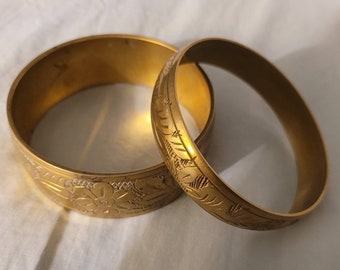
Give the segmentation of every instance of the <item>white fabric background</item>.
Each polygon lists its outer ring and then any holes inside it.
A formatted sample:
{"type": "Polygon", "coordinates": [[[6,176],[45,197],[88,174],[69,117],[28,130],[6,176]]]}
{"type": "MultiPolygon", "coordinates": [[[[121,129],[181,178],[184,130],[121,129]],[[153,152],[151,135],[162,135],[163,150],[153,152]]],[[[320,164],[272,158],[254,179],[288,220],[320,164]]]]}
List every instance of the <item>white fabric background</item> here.
{"type": "MultiPolygon", "coordinates": [[[[0,269],[338,269],[340,265],[339,251],[340,243],[340,183],[337,178],[340,173],[340,127],[338,118],[340,111],[339,103],[340,99],[340,2],[328,0],[284,1],[221,1],[217,0],[147,1],[72,0],[64,1],[29,0],[0,0],[0,144],[1,178],[0,215],[0,269]],[[11,84],[18,72],[32,59],[44,51],[62,42],[80,37],[102,33],[125,33],[149,36],[179,47],[198,38],[216,36],[231,39],[242,43],[261,53],[281,69],[296,86],[310,108],[323,134],[328,152],[330,169],[328,192],[322,204],[309,216],[298,223],[284,229],[266,232],[247,231],[224,224],[203,211],[184,195],[168,206],[149,214],[132,218],[113,220],[90,218],[63,209],[36,195],[26,181],[16,159],[6,118],[6,99],[11,84]]],[[[212,70],[212,79],[216,87],[217,121],[209,158],[228,181],[256,201],[272,207],[283,208],[280,198],[294,188],[295,182],[282,184],[279,179],[294,179],[294,166],[279,125],[266,106],[254,93],[232,76],[212,70]],[[261,178],[279,180],[269,185],[261,182],[261,178]],[[271,193],[278,195],[274,198],[261,197],[271,193]],[[260,183],[251,184],[247,175],[260,183]],[[275,188],[276,183],[281,189],[275,188]]]]}

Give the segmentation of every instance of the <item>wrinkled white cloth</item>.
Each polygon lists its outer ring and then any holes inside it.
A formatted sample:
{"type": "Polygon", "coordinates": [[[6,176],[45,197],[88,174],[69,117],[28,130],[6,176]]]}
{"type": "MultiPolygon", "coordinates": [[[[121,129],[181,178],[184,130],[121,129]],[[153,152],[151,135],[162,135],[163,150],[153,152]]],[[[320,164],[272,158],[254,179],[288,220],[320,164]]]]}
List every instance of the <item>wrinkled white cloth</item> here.
{"type": "MultiPolygon", "coordinates": [[[[337,178],[340,173],[340,126],[339,122],[340,106],[340,38],[339,31],[340,3],[332,0],[279,1],[195,0],[169,1],[143,0],[137,1],[81,0],[54,1],[46,0],[0,0],[0,160],[1,164],[0,227],[0,269],[209,269],[338,269],[340,264],[339,254],[340,232],[340,183],[337,178]],[[123,219],[106,219],[92,218],[68,211],[39,196],[27,182],[16,158],[16,151],[11,141],[6,115],[6,99],[11,84],[22,68],[37,55],[58,44],[75,38],[102,33],[122,33],[149,36],[180,47],[195,39],[214,36],[231,39],[249,46],[269,59],[282,70],[297,88],[308,105],[322,132],[328,152],[329,162],[329,183],[327,195],[321,205],[308,217],[285,229],[265,232],[246,231],[223,223],[205,212],[185,195],[162,209],[145,215],[123,219]]],[[[290,149],[280,125],[266,104],[246,85],[232,76],[213,68],[208,68],[208,73],[215,88],[217,119],[208,158],[214,167],[231,185],[254,201],[268,207],[284,210],[292,199],[295,186],[295,168],[290,149]]]]}

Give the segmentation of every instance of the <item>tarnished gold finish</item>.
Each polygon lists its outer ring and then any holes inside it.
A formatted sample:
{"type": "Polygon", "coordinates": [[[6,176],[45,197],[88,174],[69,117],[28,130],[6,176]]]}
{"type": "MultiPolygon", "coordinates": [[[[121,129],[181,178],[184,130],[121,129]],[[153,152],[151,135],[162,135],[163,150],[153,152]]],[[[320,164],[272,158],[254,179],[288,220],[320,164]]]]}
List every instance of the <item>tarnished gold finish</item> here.
{"type": "Polygon", "coordinates": [[[254,52],[236,43],[220,39],[205,39],[194,43],[179,52],[169,60],[158,78],[153,94],[151,115],[154,133],[160,148],[163,159],[172,174],[187,194],[203,208],[211,214],[225,222],[243,228],[257,230],[265,230],[279,228],[292,224],[313,210],[320,202],[325,192],[327,169],[326,154],[319,131],[307,107],[290,82],[269,62],[254,52]],[[259,94],[268,102],[282,123],[293,147],[297,162],[299,183],[295,201],[289,213],[282,213],[274,212],[258,207],[247,200],[222,181],[217,174],[209,165],[189,135],[182,118],[177,99],[179,82],[178,69],[182,63],[201,62],[215,65],[233,73],[254,87],[259,94]]]}
{"type": "MultiPolygon", "coordinates": [[[[153,87],[159,72],[171,55],[176,51],[174,48],[154,40],[141,37],[120,35],[102,35],[75,40],[61,45],[46,52],[31,62],[18,76],[12,86],[9,94],[7,112],[14,139],[22,155],[26,168],[36,184],[47,196],[62,206],[91,216],[102,217],[126,217],[145,213],[165,205],[172,201],[180,195],[181,190],[171,176],[164,163],[142,170],[127,173],[111,174],[98,174],[78,171],[55,164],[42,156],[29,146],[31,135],[38,122],[50,108],[65,98],[87,87],[103,84],[128,83],[143,85],[153,87]]],[[[179,83],[183,93],[183,104],[193,116],[202,132],[197,141],[198,145],[202,146],[213,121],[213,109],[211,105],[212,95],[210,86],[201,70],[194,64],[189,64],[181,67],[179,83]],[[195,103],[191,103],[192,93],[191,88],[201,96],[195,103]]]]}

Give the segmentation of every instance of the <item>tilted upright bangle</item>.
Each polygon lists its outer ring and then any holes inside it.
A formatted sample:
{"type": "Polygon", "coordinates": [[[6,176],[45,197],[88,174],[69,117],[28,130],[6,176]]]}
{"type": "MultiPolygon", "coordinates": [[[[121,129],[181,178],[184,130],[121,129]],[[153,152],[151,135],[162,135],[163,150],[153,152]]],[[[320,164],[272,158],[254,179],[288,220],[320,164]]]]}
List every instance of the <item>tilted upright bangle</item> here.
{"type": "Polygon", "coordinates": [[[283,227],[293,223],[312,211],[320,202],[325,192],[327,173],[327,164],[324,146],[318,129],[307,107],[290,82],[268,61],[248,48],[233,42],[221,39],[206,39],[195,42],[177,53],[166,65],[160,75],[153,94],[151,115],[154,133],[156,138],[164,161],[172,174],[187,194],[206,211],[225,222],[243,228],[257,230],[273,229],[283,227]],[[215,65],[229,71],[248,83],[263,97],[277,115],[285,130],[293,147],[297,162],[298,172],[298,186],[295,200],[289,213],[282,213],[270,211],[255,205],[244,198],[225,183],[210,166],[194,143],[187,131],[177,101],[178,69],[183,63],[200,62],[215,65]]]}
{"type": "MultiPolygon", "coordinates": [[[[65,207],[87,215],[98,217],[126,217],[145,213],[154,210],[171,202],[181,194],[181,190],[168,171],[164,163],[138,171],[123,173],[115,173],[109,174],[79,171],[56,164],[40,154],[29,145],[32,133],[38,122],[50,108],[65,98],[87,87],[103,84],[128,83],[153,86],[161,69],[169,58],[176,50],[172,47],[157,41],[142,37],[122,35],[101,35],[71,41],[56,47],[44,53],[34,60],[18,75],[11,88],[8,99],[7,113],[14,140],[19,149],[25,165],[29,173],[38,187],[52,200],[65,207]]],[[[183,91],[183,104],[191,113],[202,133],[197,140],[198,145],[203,147],[213,121],[212,92],[204,74],[195,64],[183,66],[181,73],[180,84],[182,89],[194,89],[199,92],[202,98],[197,101],[207,110],[202,113],[191,101],[190,92],[183,91]]]]}

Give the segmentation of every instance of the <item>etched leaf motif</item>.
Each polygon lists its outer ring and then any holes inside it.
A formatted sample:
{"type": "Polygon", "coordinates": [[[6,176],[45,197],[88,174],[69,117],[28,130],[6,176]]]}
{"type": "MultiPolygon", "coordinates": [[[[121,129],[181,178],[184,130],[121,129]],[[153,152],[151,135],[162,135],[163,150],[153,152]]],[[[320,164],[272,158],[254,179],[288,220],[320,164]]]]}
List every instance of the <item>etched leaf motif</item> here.
{"type": "Polygon", "coordinates": [[[240,204],[236,203],[236,204],[231,205],[228,211],[228,212],[230,216],[234,216],[238,214],[242,209],[242,206],[240,204]]]}
{"type": "Polygon", "coordinates": [[[177,177],[180,182],[185,185],[187,186],[191,185],[189,184],[194,181],[197,173],[197,169],[196,171],[195,168],[189,167],[185,167],[187,168],[183,169],[182,165],[179,161],[178,163],[178,166],[179,168],[177,177]]]}
{"type": "Polygon", "coordinates": [[[71,196],[71,201],[78,205],[79,208],[84,210],[88,212],[92,212],[94,213],[99,212],[107,214],[118,214],[119,212],[120,204],[125,202],[128,191],[124,190],[121,190],[114,192],[113,188],[107,183],[95,183],[91,189],[88,189],[84,187],[78,186],[75,187],[71,196]]]}
{"type": "Polygon", "coordinates": [[[64,187],[61,186],[57,184],[50,181],[47,181],[43,179],[41,179],[40,182],[43,186],[46,189],[50,192],[51,192],[58,197],[64,200],[68,200],[70,196],[70,192],[64,187]]]}
{"type": "Polygon", "coordinates": [[[195,179],[193,179],[195,180],[189,183],[190,187],[197,189],[200,189],[206,187],[208,184],[208,178],[200,174],[198,175],[197,175],[195,179]]]}
{"type": "Polygon", "coordinates": [[[206,197],[201,200],[206,204],[214,207],[217,206],[221,205],[224,202],[217,197],[218,196],[214,196],[212,199],[211,196],[207,195],[206,197]]]}
{"type": "Polygon", "coordinates": [[[182,136],[182,135],[180,130],[176,130],[171,133],[171,137],[177,137],[175,138],[180,137],[182,136]]]}

